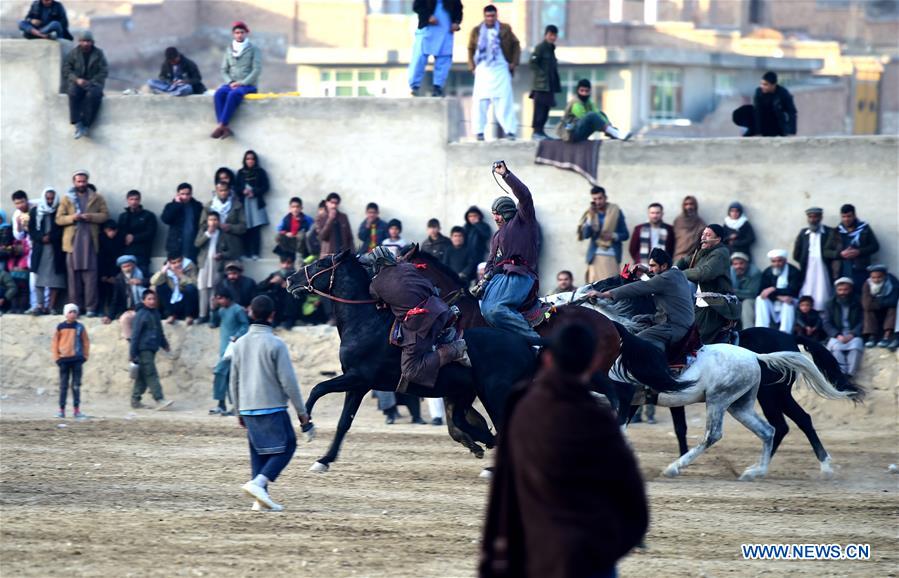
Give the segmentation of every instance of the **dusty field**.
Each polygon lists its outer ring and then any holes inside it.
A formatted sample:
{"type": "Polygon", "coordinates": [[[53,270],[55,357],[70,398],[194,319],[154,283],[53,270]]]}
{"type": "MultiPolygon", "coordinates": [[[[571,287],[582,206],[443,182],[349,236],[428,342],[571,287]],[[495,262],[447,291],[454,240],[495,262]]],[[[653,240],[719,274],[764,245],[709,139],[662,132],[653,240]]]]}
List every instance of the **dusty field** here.
{"type": "MultiPolygon", "coordinates": [[[[282,514],[254,514],[238,488],[248,477],[245,438],[233,419],[206,417],[204,403],[180,402],[178,412],[129,414],[121,405],[84,403],[96,417],[83,421],[47,419],[53,400],[19,392],[4,399],[0,424],[0,516],[2,520],[0,571],[5,576],[201,576],[205,575],[390,576],[474,576],[487,484],[476,477],[482,464],[446,436],[442,428],[404,424],[386,427],[370,402],[363,407],[339,462],[325,476],[305,471],[330,440],[340,399],[327,397],[318,408],[319,440],[302,447],[272,493],[289,508],[282,514]]],[[[657,426],[638,425],[630,430],[651,495],[652,521],[647,550],[634,553],[618,566],[622,575],[837,575],[884,576],[897,574],[897,478],[885,470],[896,459],[896,430],[880,420],[864,419],[862,410],[850,428],[825,418],[819,430],[838,467],[835,481],[818,480],[816,462],[801,433],[791,433],[775,458],[769,479],[752,483],[735,482],[736,474],[755,459],[759,445],[736,422],[728,421],[723,441],[678,480],[661,479],[659,472],[674,456],[675,445],[666,414],[657,426]],[[739,546],[745,542],[872,544],[872,561],[815,562],[741,561],[739,546]]],[[[690,411],[691,434],[698,435],[701,411],[690,411]]]]}

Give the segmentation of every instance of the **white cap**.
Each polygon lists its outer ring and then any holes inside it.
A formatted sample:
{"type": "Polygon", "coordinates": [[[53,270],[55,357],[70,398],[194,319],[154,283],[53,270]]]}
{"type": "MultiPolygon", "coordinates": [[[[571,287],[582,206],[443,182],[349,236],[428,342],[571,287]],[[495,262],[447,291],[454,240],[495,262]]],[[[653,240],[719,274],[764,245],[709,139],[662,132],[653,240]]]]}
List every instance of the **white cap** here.
{"type": "Polygon", "coordinates": [[[67,315],[70,311],[74,311],[77,315],[79,312],[79,306],[73,303],[69,303],[65,305],[63,309],[64,315],[67,315]]]}

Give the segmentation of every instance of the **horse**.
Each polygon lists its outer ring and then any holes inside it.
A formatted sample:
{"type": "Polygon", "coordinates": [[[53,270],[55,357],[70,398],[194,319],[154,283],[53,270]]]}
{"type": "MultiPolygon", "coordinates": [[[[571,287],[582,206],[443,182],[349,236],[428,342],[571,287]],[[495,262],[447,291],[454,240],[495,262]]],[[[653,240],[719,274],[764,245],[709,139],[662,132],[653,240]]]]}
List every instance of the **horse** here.
{"type": "MultiPolygon", "coordinates": [[[[786,376],[763,365],[758,400],[766,418],[775,429],[772,451],[772,457],[789,431],[785,416],[790,418],[805,434],[819,462],[820,473],[826,480],[833,476],[832,458],[824,447],[813,425],[811,417],[798,403],[792,395],[792,388],[796,375],[791,373],[786,376]]],[[[738,333],[738,346],[757,353],[800,352],[800,346],[810,354],[816,366],[837,390],[845,393],[854,402],[862,402],[867,391],[849,380],[828,350],[821,344],[807,337],[788,334],[772,328],[747,328],[738,333]]],[[[617,276],[578,288],[575,292],[558,294],[547,297],[548,302],[556,304],[577,302],[596,309],[632,330],[637,329],[630,319],[633,315],[650,313],[655,310],[651,298],[646,297],[617,302],[600,301],[593,303],[587,301],[584,296],[591,289],[604,291],[633,280],[633,276],[626,278],[617,276]]],[[[672,419],[681,454],[685,454],[687,426],[684,414],[672,412],[672,419]]]]}
{"type": "MultiPolygon", "coordinates": [[[[378,310],[369,293],[370,280],[363,266],[347,250],[318,260],[289,276],[287,290],[293,295],[313,293],[333,302],[341,342],[339,353],[343,374],[317,384],[312,390],[306,402],[307,413],[311,416],[316,402],[324,395],[335,392],[345,392],[344,403],[335,436],[327,452],[312,465],[311,471],[326,472],[337,458],[344,438],[364,397],[371,390],[394,391],[400,377],[400,348],[389,345],[388,336],[393,317],[388,310],[378,310]]],[[[470,369],[454,362],[442,368],[434,388],[410,383],[406,393],[421,397],[441,397],[451,400],[453,410],[449,412],[447,422],[474,440],[490,446],[495,442],[490,432],[471,424],[463,411],[478,397],[496,426],[503,423],[506,398],[516,384],[531,377],[536,371],[535,354],[523,337],[493,328],[481,327],[467,331],[465,337],[469,345],[470,369]]]]}
{"type": "MultiPolygon", "coordinates": [[[[790,372],[801,375],[823,395],[842,396],[827,384],[827,380],[800,353],[779,353],[759,355],[730,345],[718,345],[705,347],[694,364],[677,379],[675,387],[667,387],[659,393],[657,405],[680,408],[683,416],[683,406],[704,401],[707,406],[706,436],[698,446],[685,452],[662,473],[668,476],[675,476],[721,437],[724,411],[728,411],[762,441],[762,454],[758,462],[745,470],[739,479],[750,480],[766,475],[774,438],[774,428],[755,412],[754,406],[761,379],[761,363],[769,366],[773,371],[790,372]]],[[[431,255],[411,248],[403,257],[406,261],[414,263],[449,299],[472,318],[477,317],[477,301],[467,292],[456,274],[431,255]]],[[[612,326],[622,339],[622,354],[606,371],[612,370],[614,390],[612,394],[628,406],[636,393],[637,385],[646,385],[656,389],[654,385],[644,381],[630,369],[624,366],[625,343],[633,337],[621,323],[611,322],[612,326]]],[[[638,338],[648,349],[641,365],[650,365],[667,370],[667,360],[664,353],[652,344],[638,338]]],[[[569,299],[568,306],[563,304],[557,307],[559,312],[587,309],[579,306],[576,299],[569,299]]],[[[548,321],[538,326],[537,330],[551,330],[550,323],[556,316],[551,316],[548,321]]],[[[619,423],[629,418],[628,412],[619,411],[619,423]]]]}

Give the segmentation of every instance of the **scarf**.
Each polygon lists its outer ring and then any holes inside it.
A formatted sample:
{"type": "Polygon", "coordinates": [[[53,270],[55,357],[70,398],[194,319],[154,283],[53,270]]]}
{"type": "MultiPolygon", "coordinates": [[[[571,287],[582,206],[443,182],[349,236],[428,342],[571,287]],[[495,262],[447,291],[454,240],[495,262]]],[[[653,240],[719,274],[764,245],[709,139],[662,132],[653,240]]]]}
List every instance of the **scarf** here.
{"type": "Polygon", "coordinates": [[[232,208],[232,195],[229,194],[227,201],[222,202],[218,196],[214,194],[210,207],[211,210],[217,212],[220,216],[220,222],[222,223],[226,222],[227,217],[232,208]]]}
{"type": "Polygon", "coordinates": [[[132,271],[132,275],[122,272],[130,292],[131,304],[134,309],[141,301],[145,288],[140,285],[132,285],[128,283],[131,279],[144,280],[144,275],[139,267],[135,266],[132,271]]]}
{"type": "Polygon", "coordinates": [[[888,295],[892,293],[893,287],[890,277],[888,275],[882,283],[876,284],[869,279],[867,281],[870,291],[872,297],[878,297],[888,295]]]}
{"type": "MultiPolygon", "coordinates": [[[[183,299],[183,295],[180,289],[180,280],[176,274],[170,269],[166,269],[166,277],[172,282],[172,295],[170,299],[170,304],[177,304],[183,299]]],[[[182,274],[188,267],[193,262],[185,256],[182,263],[182,274]]]]}
{"type": "Polygon", "coordinates": [[[667,241],[668,230],[664,227],[660,225],[657,229],[657,238],[655,244],[652,243],[652,233],[653,227],[649,222],[640,227],[640,251],[639,255],[642,262],[645,258],[647,264],[652,250],[657,247],[664,249],[667,241]]]}
{"type": "Polygon", "coordinates": [[[498,19],[494,25],[495,34],[490,34],[487,25],[482,22],[479,29],[479,35],[475,59],[476,65],[486,61],[489,65],[495,63],[502,54],[499,35],[500,27],[498,19]]]}
{"type": "Polygon", "coordinates": [[[741,214],[741,216],[737,219],[733,219],[728,216],[724,218],[725,225],[732,230],[737,231],[747,222],[747,217],[741,214]]]}
{"type": "Polygon", "coordinates": [[[47,203],[46,198],[46,193],[49,191],[56,191],[51,187],[45,188],[41,197],[37,205],[37,212],[38,222],[42,221],[45,216],[54,214],[58,208],[59,202],[59,195],[54,195],[54,200],[52,206],[47,203]]]}
{"type": "MultiPolygon", "coordinates": [[[[614,234],[617,227],[620,211],[619,207],[616,204],[608,203],[604,212],[600,233],[606,232],[614,234]]],[[[598,234],[595,241],[599,247],[606,248],[611,247],[615,240],[603,240],[598,234]]]]}
{"type": "Polygon", "coordinates": [[[238,42],[232,39],[231,48],[231,55],[235,58],[239,58],[249,45],[249,43],[246,39],[244,42],[238,42]]]}
{"type": "Polygon", "coordinates": [[[854,231],[850,232],[841,223],[838,227],[838,231],[841,235],[845,235],[849,237],[850,241],[848,246],[852,246],[859,247],[859,237],[863,230],[867,227],[867,223],[863,221],[856,221],[856,225],[854,231]]]}

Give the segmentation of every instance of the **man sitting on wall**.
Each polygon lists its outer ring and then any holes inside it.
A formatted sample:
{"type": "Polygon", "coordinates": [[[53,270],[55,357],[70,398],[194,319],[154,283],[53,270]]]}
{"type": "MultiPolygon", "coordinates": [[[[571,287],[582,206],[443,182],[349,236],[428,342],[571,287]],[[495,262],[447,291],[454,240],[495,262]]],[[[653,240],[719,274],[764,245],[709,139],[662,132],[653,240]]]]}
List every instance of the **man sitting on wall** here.
{"type": "Polygon", "coordinates": [[[146,83],[155,94],[167,94],[173,96],[185,96],[205,93],[206,88],[202,81],[202,76],[196,64],[178,51],[176,47],[168,47],[165,51],[165,58],[161,66],[159,77],[155,79],[151,79],[146,83]]]}

